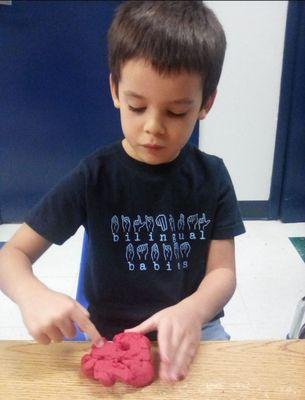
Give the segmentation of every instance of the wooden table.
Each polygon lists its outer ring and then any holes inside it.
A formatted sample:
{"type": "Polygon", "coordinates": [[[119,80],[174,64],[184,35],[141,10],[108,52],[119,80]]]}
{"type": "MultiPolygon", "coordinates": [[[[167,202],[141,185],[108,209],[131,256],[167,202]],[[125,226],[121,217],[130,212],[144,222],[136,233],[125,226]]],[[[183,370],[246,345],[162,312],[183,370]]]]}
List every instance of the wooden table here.
{"type": "MultiPolygon", "coordinates": [[[[282,400],[305,400],[305,340],[291,340],[289,341],[242,341],[220,342],[202,342],[197,356],[186,379],[175,384],[170,385],[157,380],[150,386],[138,389],[117,382],[112,388],[107,388],[98,383],[83,376],[80,370],[80,360],[83,354],[89,351],[90,342],[65,342],[60,344],[40,345],[30,341],[0,341],[0,400],[14,400],[61,399],[65,400],[82,399],[127,399],[134,400],[138,399],[171,400],[218,400],[222,399],[237,400],[263,400],[267,399],[282,400]]],[[[155,356],[157,352],[156,345],[154,351],[155,356]]]]}

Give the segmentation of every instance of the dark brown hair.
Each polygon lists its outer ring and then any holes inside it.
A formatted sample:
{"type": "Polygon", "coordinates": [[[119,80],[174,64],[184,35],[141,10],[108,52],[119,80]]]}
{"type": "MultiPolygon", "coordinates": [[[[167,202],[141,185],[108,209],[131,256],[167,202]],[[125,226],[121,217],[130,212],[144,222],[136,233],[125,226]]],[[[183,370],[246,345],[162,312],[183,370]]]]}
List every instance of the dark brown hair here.
{"type": "Polygon", "coordinates": [[[142,58],[149,62],[161,74],[167,74],[178,73],[184,70],[191,73],[197,73],[202,77],[203,87],[203,94],[202,107],[216,89],[220,78],[226,47],[226,39],[222,26],[213,12],[203,2],[199,1],[125,1],[117,9],[108,33],[108,44],[109,66],[113,81],[117,90],[120,79],[121,69],[125,62],[131,59],[138,59],[142,58]]]}

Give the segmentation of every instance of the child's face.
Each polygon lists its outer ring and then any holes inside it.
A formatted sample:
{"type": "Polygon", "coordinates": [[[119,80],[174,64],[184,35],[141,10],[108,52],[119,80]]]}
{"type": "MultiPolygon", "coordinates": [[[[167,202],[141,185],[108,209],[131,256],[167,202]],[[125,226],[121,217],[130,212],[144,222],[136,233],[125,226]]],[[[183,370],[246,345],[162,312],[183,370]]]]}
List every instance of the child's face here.
{"type": "Polygon", "coordinates": [[[159,75],[150,64],[141,59],[127,61],[122,68],[117,97],[114,86],[110,77],[111,92],[115,106],[120,109],[121,123],[124,135],[123,146],[128,155],[137,160],[154,165],[170,162],[176,158],[190,137],[197,120],[204,119],[212,105],[215,96],[209,101],[205,109],[200,110],[202,99],[202,82],[199,75],[185,72],[163,76],[159,75]]]}

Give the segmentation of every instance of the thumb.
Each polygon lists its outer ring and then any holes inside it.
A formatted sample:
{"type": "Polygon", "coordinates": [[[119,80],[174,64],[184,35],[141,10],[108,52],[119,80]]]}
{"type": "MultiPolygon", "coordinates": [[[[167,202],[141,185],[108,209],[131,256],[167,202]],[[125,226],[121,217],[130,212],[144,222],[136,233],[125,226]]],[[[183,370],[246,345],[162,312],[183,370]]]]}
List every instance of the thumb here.
{"type": "Polygon", "coordinates": [[[123,331],[127,333],[130,332],[145,334],[151,332],[157,329],[157,324],[156,320],[153,316],[148,319],[144,321],[140,324],[135,327],[128,329],[126,329],[123,331]]]}

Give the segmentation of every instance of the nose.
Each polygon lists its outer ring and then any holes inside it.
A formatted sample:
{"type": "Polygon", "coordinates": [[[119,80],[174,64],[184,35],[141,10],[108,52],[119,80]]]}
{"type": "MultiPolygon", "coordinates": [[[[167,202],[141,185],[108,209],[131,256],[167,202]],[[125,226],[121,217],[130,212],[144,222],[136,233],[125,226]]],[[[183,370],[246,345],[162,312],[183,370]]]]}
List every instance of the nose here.
{"type": "Polygon", "coordinates": [[[150,134],[157,135],[161,134],[162,136],[165,132],[165,127],[162,121],[161,116],[157,115],[149,115],[145,122],[144,129],[145,132],[150,134]]]}

